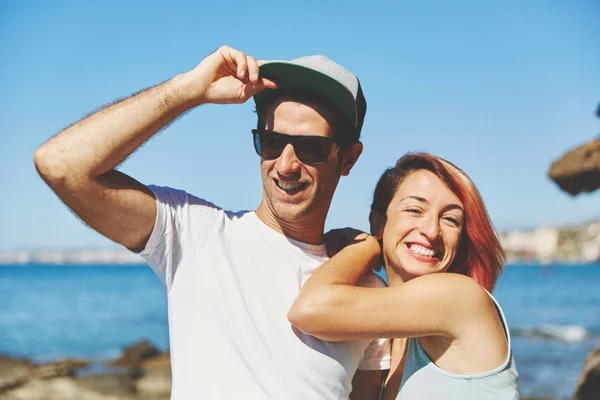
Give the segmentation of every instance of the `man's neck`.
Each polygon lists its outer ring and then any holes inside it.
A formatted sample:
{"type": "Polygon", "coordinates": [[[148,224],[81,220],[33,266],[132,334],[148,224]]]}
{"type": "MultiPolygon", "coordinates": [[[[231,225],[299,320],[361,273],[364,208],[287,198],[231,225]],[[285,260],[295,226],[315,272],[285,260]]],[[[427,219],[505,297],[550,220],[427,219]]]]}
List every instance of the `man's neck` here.
{"type": "Polygon", "coordinates": [[[262,202],[256,211],[257,217],[266,225],[272,229],[284,235],[289,238],[308,244],[324,244],[324,219],[315,216],[307,215],[297,220],[291,221],[286,221],[276,217],[262,202]]]}

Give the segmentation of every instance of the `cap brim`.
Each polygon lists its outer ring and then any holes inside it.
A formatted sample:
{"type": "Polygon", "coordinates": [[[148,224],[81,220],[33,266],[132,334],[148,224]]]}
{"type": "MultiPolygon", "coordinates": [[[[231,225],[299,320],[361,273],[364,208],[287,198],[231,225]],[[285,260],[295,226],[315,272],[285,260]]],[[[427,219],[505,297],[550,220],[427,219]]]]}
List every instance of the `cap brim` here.
{"type": "Polygon", "coordinates": [[[339,82],[327,75],[313,69],[302,66],[285,61],[269,61],[260,65],[260,76],[271,80],[278,84],[278,89],[265,89],[255,95],[254,100],[257,105],[271,100],[275,97],[282,91],[294,91],[313,94],[322,98],[335,107],[346,117],[351,124],[356,127],[357,123],[357,114],[355,100],[353,96],[349,90],[339,82]]]}

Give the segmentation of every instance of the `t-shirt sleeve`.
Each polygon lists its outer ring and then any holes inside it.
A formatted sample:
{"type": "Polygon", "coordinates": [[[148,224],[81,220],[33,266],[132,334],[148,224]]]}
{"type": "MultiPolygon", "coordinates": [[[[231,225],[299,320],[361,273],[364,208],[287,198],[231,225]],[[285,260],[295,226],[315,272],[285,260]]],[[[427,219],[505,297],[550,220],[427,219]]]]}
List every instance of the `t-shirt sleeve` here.
{"type": "Polygon", "coordinates": [[[193,196],[184,191],[171,188],[150,185],[149,187],[156,197],[157,213],[154,227],[146,246],[140,253],[169,291],[181,261],[187,250],[197,251],[202,248],[219,217],[223,215],[222,210],[208,202],[193,196]]]}
{"type": "Polygon", "coordinates": [[[366,350],[363,358],[359,364],[358,369],[365,370],[383,370],[390,369],[391,355],[391,339],[377,339],[372,341],[366,350]]]}
{"type": "MultiPolygon", "coordinates": [[[[365,370],[381,370],[390,369],[391,357],[391,339],[381,338],[371,341],[368,348],[365,351],[363,358],[359,364],[358,369],[365,370]]],[[[366,275],[359,283],[360,286],[367,287],[386,287],[385,281],[376,275],[366,275]]]]}

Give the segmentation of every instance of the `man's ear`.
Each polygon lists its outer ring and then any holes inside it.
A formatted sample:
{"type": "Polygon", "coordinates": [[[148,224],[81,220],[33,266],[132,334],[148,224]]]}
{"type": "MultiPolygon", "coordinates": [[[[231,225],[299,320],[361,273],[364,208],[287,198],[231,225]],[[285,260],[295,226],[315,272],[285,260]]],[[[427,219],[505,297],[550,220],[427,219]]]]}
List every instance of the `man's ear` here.
{"type": "Polygon", "coordinates": [[[376,237],[377,239],[381,239],[383,234],[384,229],[387,219],[388,218],[372,208],[369,215],[370,228],[370,232],[372,236],[376,237]]]}
{"type": "Polygon", "coordinates": [[[363,148],[362,142],[358,141],[345,151],[344,154],[341,165],[341,176],[349,176],[350,171],[357,161],[362,152],[363,148]]]}

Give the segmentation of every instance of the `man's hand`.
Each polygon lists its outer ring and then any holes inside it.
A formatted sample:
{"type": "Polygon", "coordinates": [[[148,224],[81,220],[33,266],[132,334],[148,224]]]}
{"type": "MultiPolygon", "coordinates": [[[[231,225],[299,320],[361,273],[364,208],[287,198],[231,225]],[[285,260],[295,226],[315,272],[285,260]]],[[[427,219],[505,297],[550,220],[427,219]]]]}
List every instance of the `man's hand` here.
{"type": "Polygon", "coordinates": [[[211,103],[220,104],[241,104],[260,91],[266,88],[277,88],[276,82],[259,77],[259,67],[256,59],[228,46],[222,46],[203,60],[197,67],[185,74],[188,78],[190,94],[197,104],[211,103]]]}

